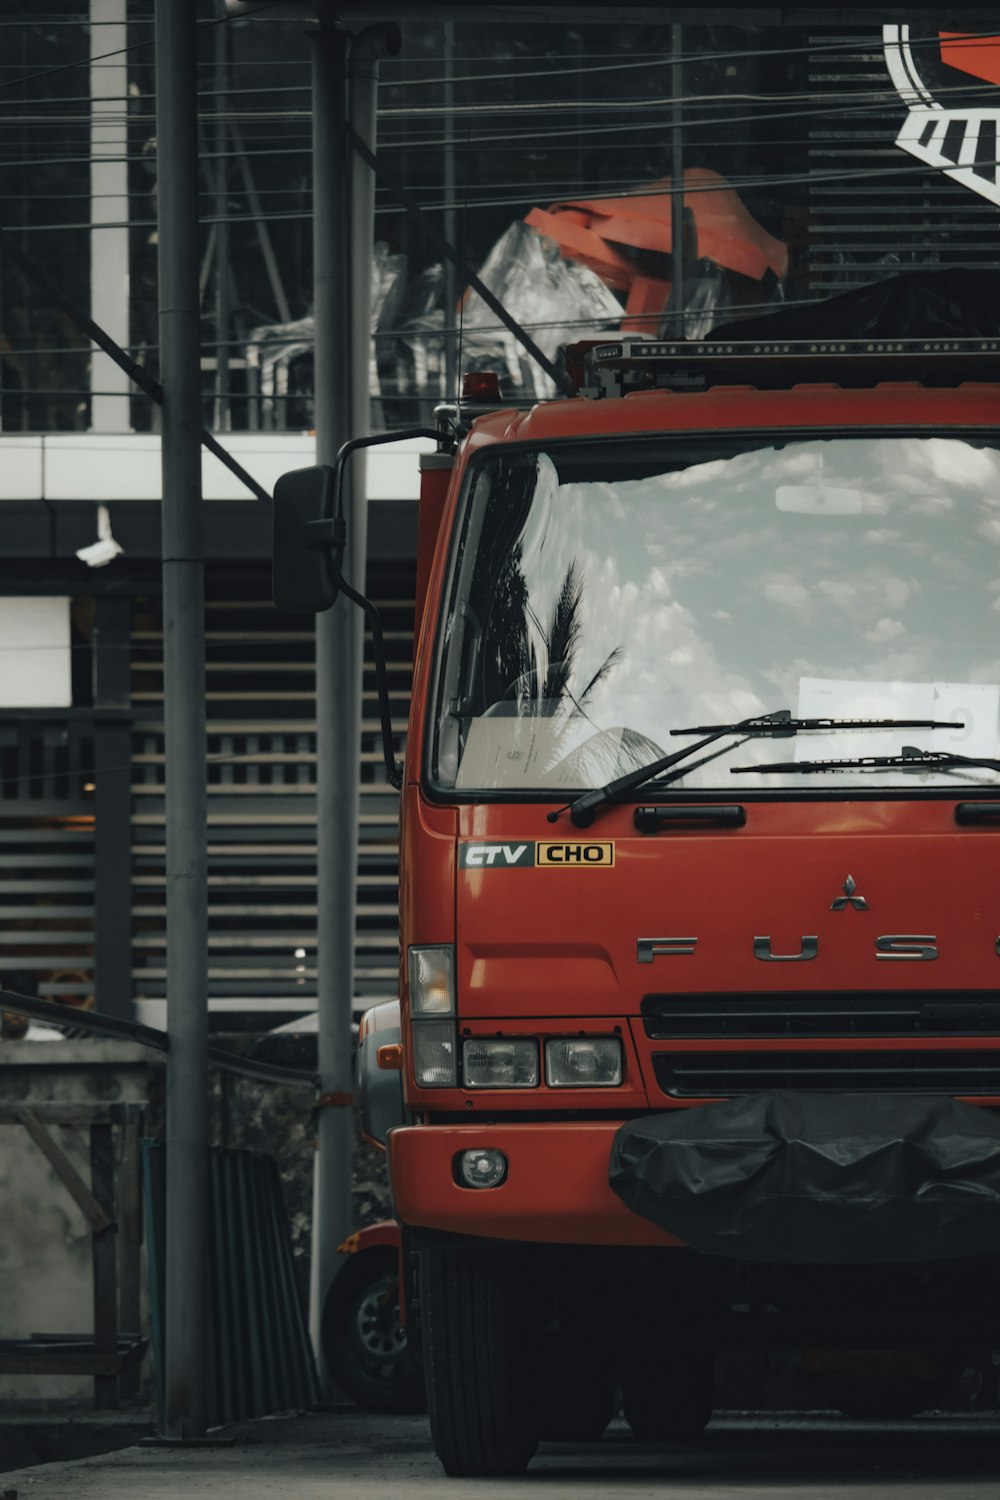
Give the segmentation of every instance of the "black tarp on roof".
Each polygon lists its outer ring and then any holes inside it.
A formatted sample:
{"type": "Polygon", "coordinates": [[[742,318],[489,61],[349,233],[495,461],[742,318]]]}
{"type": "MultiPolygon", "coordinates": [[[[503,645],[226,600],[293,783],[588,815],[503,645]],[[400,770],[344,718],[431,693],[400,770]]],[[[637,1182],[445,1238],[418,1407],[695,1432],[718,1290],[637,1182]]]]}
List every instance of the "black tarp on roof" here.
{"type": "Polygon", "coordinates": [[[1000,276],[991,271],[957,268],[905,272],[831,298],[782,308],[758,317],[719,325],[707,336],[712,340],[800,339],[1000,337],[1000,276]]]}

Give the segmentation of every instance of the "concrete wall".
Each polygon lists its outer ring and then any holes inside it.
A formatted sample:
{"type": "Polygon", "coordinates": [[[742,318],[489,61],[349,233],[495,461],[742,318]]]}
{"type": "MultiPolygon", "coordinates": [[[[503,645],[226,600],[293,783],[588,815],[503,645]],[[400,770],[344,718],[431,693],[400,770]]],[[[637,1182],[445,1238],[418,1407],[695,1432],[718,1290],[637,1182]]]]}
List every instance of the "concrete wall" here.
{"type": "MultiPolygon", "coordinates": [[[[93,1333],[91,1234],[85,1218],[42,1153],[20,1125],[0,1125],[0,1339],[26,1338],[37,1332],[93,1333]]],[[[0,1102],[5,1104],[47,1101],[82,1102],[141,1102],[160,1091],[150,1069],[151,1052],[137,1045],[93,1040],[52,1042],[0,1041],[0,1102]]],[[[75,1377],[0,1375],[0,1399],[92,1397],[93,1381],[75,1377]]],[[[90,1179],[88,1134],[84,1128],[52,1127],[52,1133],[88,1184],[90,1179]]]]}

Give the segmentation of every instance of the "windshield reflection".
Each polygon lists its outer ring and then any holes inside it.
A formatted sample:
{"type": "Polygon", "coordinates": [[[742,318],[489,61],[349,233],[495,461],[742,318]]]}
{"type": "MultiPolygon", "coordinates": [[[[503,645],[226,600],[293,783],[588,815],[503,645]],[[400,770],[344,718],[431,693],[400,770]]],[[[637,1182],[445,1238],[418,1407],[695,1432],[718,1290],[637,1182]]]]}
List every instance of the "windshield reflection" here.
{"type": "MultiPolygon", "coordinates": [[[[587,791],[677,747],[669,732],[688,723],[737,721],[782,705],[801,717],[961,719],[963,730],[912,732],[904,737],[920,749],[996,757],[1000,703],[1000,452],[950,436],[742,439],[645,443],[569,445],[542,452],[489,454],[474,471],[458,543],[440,646],[433,765],[436,782],[462,790],[587,791]]],[[[767,786],[949,787],[998,781],[992,770],[863,768],[768,777],[767,786]]],[[[899,730],[800,735],[788,751],[795,761],[898,755],[903,748],[899,730]]],[[[761,788],[759,775],[733,776],[724,757],[690,770],[673,791],[761,788]]],[[[743,765],[775,759],[772,746],[756,741],[739,752],[743,765]]]]}

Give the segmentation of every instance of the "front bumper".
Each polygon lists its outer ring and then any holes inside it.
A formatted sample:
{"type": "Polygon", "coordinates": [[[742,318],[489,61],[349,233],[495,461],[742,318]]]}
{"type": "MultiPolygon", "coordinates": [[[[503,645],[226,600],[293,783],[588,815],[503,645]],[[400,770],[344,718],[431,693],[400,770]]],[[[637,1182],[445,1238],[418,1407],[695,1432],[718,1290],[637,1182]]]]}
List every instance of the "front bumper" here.
{"type": "Polygon", "coordinates": [[[394,1128],[388,1135],[389,1164],[396,1215],[405,1225],[474,1236],[541,1243],[674,1246],[683,1242],[627,1207],[609,1186],[609,1164],[615,1135],[621,1120],[516,1124],[423,1125],[394,1128]],[[503,1151],[508,1161],[507,1179],[496,1189],[474,1189],[457,1184],[453,1165],[456,1154],[471,1148],[494,1148],[503,1151]]]}

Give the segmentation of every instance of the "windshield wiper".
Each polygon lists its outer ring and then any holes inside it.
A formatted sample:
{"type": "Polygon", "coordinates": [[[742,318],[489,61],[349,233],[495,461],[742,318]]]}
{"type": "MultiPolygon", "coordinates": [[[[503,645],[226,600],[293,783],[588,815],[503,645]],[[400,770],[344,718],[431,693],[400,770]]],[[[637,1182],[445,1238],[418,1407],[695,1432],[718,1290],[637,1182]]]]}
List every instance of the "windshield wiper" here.
{"type": "Polygon", "coordinates": [[[946,769],[960,767],[983,768],[1000,771],[1000,760],[986,757],[969,757],[957,753],[928,751],[913,747],[904,747],[899,755],[865,757],[809,761],[768,763],[731,768],[731,773],[802,773],[850,770],[875,770],[898,768],[913,770],[946,769]]]}
{"type": "MultiPolygon", "coordinates": [[[[636,769],[598,789],[583,794],[572,802],[547,814],[547,821],[554,822],[567,810],[575,827],[586,827],[591,824],[596,810],[623,797],[656,777],[659,785],[668,785],[718,755],[730,752],[751,737],[763,736],[780,737],[815,730],[825,731],[897,728],[964,728],[962,723],[927,720],[869,720],[818,718],[793,718],[789,710],[785,709],[723,725],[705,726],[705,736],[692,745],[636,769]],[[728,735],[743,737],[693,765],[681,765],[698,752],[728,735]],[[668,776],[661,775],[674,767],[679,767],[668,776]]],[[[675,736],[701,732],[700,727],[671,731],[675,736]]]]}

